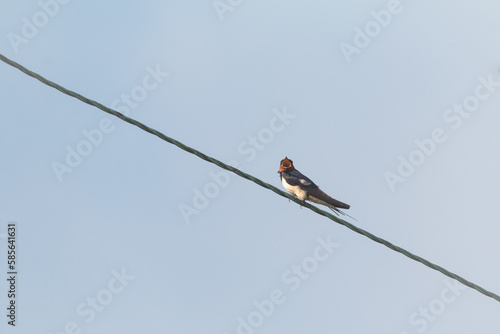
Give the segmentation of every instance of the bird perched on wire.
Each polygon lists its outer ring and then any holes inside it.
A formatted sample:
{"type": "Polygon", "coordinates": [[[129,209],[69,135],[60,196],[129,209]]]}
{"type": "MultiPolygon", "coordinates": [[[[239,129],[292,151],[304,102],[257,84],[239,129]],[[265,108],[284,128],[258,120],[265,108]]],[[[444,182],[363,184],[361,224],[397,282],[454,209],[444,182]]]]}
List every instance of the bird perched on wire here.
{"type": "Polygon", "coordinates": [[[280,163],[280,167],[278,171],[282,183],[285,189],[291,194],[297,198],[304,201],[306,200],[327,206],[336,214],[340,213],[355,219],[338,209],[349,209],[350,205],[339,201],[331,197],[324,192],[311,180],[293,167],[293,161],[285,157],[280,163]]]}

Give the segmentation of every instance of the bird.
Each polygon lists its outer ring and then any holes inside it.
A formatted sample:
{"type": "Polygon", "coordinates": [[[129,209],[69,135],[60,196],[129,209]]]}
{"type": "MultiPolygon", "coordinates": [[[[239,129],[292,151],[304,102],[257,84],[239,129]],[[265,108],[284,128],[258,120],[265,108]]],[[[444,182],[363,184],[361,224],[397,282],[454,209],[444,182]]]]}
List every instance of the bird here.
{"type": "Polygon", "coordinates": [[[313,181],[304,175],[295,168],[292,160],[286,157],[280,161],[280,167],[278,171],[282,184],[287,191],[295,197],[303,201],[309,200],[309,201],[327,206],[336,214],[341,214],[346,215],[354,219],[354,218],[338,209],[349,209],[350,205],[337,200],[331,197],[320,189],[313,181]]]}

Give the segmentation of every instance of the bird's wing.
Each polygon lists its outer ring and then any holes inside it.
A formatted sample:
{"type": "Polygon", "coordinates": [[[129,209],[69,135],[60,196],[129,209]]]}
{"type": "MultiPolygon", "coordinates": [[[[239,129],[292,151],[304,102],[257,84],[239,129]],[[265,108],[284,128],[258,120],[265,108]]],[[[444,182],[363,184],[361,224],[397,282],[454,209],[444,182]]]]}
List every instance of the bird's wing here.
{"type": "Polygon", "coordinates": [[[347,204],[339,201],[331,197],[318,188],[313,188],[315,189],[310,189],[308,190],[309,200],[316,203],[329,206],[332,206],[336,208],[349,209],[350,205],[347,204]]]}
{"type": "Polygon", "coordinates": [[[318,188],[316,184],[311,180],[307,177],[298,171],[297,170],[293,170],[285,173],[282,173],[282,177],[284,177],[288,184],[292,185],[293,186],[300,186],[301,188],[309,190],[310,189],[318,188]]]}

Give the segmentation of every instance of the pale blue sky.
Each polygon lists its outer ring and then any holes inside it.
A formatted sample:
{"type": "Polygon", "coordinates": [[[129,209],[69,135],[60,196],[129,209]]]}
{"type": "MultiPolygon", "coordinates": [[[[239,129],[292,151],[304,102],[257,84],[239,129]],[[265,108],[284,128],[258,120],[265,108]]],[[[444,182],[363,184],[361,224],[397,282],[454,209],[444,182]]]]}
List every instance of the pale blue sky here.
{"type": "MultiPolygon", "coordinates": [[[[357,225],[500,294],[498,203],[500,185],[499,168],[500,84],[499,5],[494,1],[307,1],[80,1],[4,1],[0,2],[0,52],[53,81],[118,110],[221,161],[234,162],[243,170],[281,188],[277,172],[280,160],[288,155],[299,169],[333,197],[350,204],[357,225]]],[[[18,222],[18,328],[12,329],[3,315],[0,327],[4,333],[229,333],[497,333],[500,304],[386,248],[235,175],[222,174],[220,169],[113,117],[48,87],[0,62],[0,167],[0,257],[5,269],[7,222],[18,222]]],[[[0,282],[1,305],[7,305],[7,283],[0,282]]]]}

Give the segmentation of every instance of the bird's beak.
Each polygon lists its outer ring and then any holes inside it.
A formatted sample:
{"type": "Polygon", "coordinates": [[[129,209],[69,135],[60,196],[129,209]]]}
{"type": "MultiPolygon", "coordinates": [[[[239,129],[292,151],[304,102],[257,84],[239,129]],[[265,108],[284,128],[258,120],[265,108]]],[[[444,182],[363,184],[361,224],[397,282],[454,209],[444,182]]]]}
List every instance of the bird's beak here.
{"type": "Polygon", "coordinates": [[[279,167],[278,173],[280,173],[284,171],[293,167],[292,163],[293,162],[286,157],[282,160],[280,164],[280,169],[279,167]]]}

